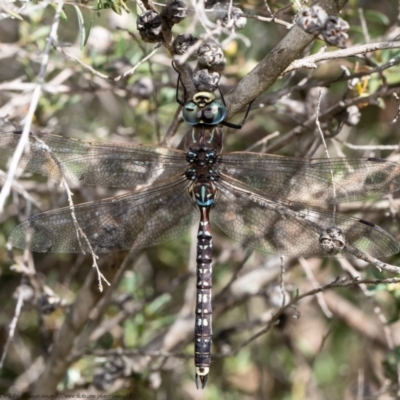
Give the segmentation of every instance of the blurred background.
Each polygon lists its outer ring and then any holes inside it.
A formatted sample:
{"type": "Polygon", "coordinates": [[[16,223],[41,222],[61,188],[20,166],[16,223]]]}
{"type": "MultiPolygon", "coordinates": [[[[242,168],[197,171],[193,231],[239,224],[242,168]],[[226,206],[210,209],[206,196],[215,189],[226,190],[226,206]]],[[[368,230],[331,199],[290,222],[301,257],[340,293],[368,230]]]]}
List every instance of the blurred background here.
{"type": "MultiPolygon", "coordinates": [[[[294,259],[249,251],[214,227],[213,310],[213,362],[206,390],[196,390],[194,382],[193,347],[196,227],[177,240],[133,254],[123,252],[100,257],[99,264],[106,272],[124,266],[124,271],[100,315],[89,314],[88,322],[77,335],[77,355],[57,385],[58,392],[68,395],[106,393],[137,399],[397,399],[400,367],[398,361],[400,286],[386,281],[394,276],[359,261],[342,259],[294,259]],[[374,284],[334,284],[336,279],[358,277],[376,280],[374,284]],[[283,292],[287,300],[309,293],[279,315],[283,292]],[[309,291],[328,285],[318,296],[309,291]]],[[[137,5],[133,2],[99,2],[65,3],[58,31],[58,46],[50,51],[43,89],[33,122],[33,129],[87,141],[159,144],[168,136],[169,146],[178,147],[188,128],[181,120],[175,98],[177,77],[167,50],[163,46],[126,78],[112,80],[142,61],[156,46],[142,41],[136,29],[137,5]],[[82,20],[87,38],[82,39],[82,20]]],[[[315,116],[318,98],[321,93],[320,121],[331,157],[382,157],[399,163],[399,127],[400,49],[374,51],[357,57],[340,58],[319,63],[317,70],[302,69],[286,74],[254,102],[246,123],[240,131],[225,128],[224,152],[247,150],[302,157],[326,157],[317,129],[306,122],[315,116]]],[[[11,255],[6,249],[7,236],[16,225],[31,215],[68,205],[66,194],[58,182],[25,172],[16,180],[0,219],[0,349],[5,347],[12,321],[17,323],[0,372],[0,393],[28,393],[51,353],[52,345],[68,313],[80,302],[85,302],[85,290],[100,298],[95,278],[91,287],[87,277],[93,275],[91,257],[73,254],[27,254],[15,249],[11,255]],[[20,297],[24,299],[17,321],[13,320],[20,297]]],[[[0,122],[3,132],[24,125],[55,11],[53,4],[16,2],[2,6],[0,28],[0,122]]],[[[227,61],[220,83],[222,93],[227,93],[285,36],[299,9],[298,2],[247,0],[237,4],[246,16],[247,25],[235,35],[223,31],[218,39],[227,61]]],[[[340,16],[349,23],[347,47],[368,43],[399,40],[400,2],[392,0],[372,1],[348,1],[340,16]]],[[[376,223],[400,240],[398,194],[382,198],[339,205],[340,212],[376,223]]],[[[188,18],[173,27],[174,35],[188,33],[201,38],[208,26],[188,2],[188,18]]],[[[113,196],[124,192],[108,188],[78,187],[73,189],[75,204],[113,196]]],[[[326,43],[317,38],[303,55],[319,52],[326,43]]],[[[215,24],[220,12],[208,11],[208,19],[215,24]]],[[[384,261],[399,266],[399,254],[384,261]]],[[[239,123],[244,115],[239,113],[230,121],[239,123]]],[[[7,170],[4,165],[0,173],[1,186],[7,170]]],[[[213,2],[210,6],[224,8],[226,4],[213,2]]]]}

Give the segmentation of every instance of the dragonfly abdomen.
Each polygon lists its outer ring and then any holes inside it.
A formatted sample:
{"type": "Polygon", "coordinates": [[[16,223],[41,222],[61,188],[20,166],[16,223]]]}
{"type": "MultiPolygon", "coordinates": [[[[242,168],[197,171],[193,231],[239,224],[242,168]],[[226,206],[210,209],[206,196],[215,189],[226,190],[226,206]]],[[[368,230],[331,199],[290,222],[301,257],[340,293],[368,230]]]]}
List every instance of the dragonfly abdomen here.
{"type": "Polygon", "coordinates": [[[201,216],[198,230],[197,257],[197,290],[195,328],[195,356],[196,378],[196,384],[198,387],[198,379],[200,379],[202,389],[206,385],[211,361],[212,312],[211,300],[212,278],[212,238],[209,220],[209,207],[200,207],[201,216]]]}

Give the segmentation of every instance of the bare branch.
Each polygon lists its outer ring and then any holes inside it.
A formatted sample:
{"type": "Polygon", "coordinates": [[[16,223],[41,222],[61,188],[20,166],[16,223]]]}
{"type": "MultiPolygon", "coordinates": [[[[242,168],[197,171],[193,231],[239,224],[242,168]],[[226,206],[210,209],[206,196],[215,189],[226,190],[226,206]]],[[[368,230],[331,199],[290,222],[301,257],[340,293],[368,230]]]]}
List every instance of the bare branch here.
{"type": "MultiPolygon", "coordinates": [[[[260,61],[254,69],[230,92],[224,97],[229,110],[228,119],[250,103],[263,92],[269,88],[281,75],[286,69],[313,40],[315,39],[316,35],[307,34],[302,29],[295,25],[264,59],[260,61]]],[[[343,0],[336,1],[322,0],[318,4],[327,11],[329,15],[333,15],[337,14],[347,1],[343,0]]]]}
{"type": "Polygon", "coordinates": [[[349,48],[337,50],[329,52],[318,53],[298,60],[293,61],[285,71],[283,71],[283,75],[302,68],[317,68],[316,63],[323,61],[330,60],[364,54],[378,50],[389,49],[393,49],[400,48],[400,42],[398,41],[396,42],[381,42],[355,46],[349,48]]]}
{"type": "Polygon", "coordinates": [[[0,193],[0,213],[2,213],[4,208],[4,204],[10,192],[18,164],[27,144],[33,116],[36,110],[41,95],[44,78],[49,58],[49,53],[52,46],[57,40],[57,30],[64,3],[63,0],[59,0],[58,2],[56,11],[44,51],[42,54],[42,60],[39,73],[37,77],[37,82],[32,97],[29,109],[26,117],[26,121],[23,130],[20,141],[14,153],[12,160],[11,159],[9,170],[6,181],[0,193]]]}

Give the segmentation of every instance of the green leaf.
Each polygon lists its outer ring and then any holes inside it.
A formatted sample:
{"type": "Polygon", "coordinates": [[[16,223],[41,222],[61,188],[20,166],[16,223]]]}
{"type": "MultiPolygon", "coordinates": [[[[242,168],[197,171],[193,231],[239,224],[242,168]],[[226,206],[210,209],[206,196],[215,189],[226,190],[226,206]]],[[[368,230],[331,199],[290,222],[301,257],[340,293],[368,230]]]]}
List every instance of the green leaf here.
{"type": "Polygon", "coordinates": [[[12,18],[18,19],[23,21],[23,19],[19,14],[8,8],[3,5],[2,8],[3,11],[8,14],[12,18]]]}
{"type": "Polygon", "coordinates": [[[396,65],[384,72],[388,84],[398,84],[400,80],[400,66],[398,65],[396,65]]]}
{"type": "Polygon", "coordinates": [[[390,21],[388,17],[384,14],[375,10],[366,10],[365,13],[364,13],[367,19],[367,24],[369,20],[370,21],[382,24],[386,26],[390,25],[390,21]]]}
{"type": "Polygon", "coordinates": [[[123,9],[128,13],[130,13],[130,10],[127,6],[125,0],[121,0],[120,2],[123,9]]]}
{"type": "Polygon", "coordinates": [[[163,308],[165,304],[166,304],[171,300],[171,296],[169,293],[165,293],[162,295],[157,297],[151,304],[146,307],[147,315],[155,314],[155,313],[163,308]]]}
{"type": "Polygon", "coordinates": [[[74,5],[73,6],[77,14],[78,23],[79,25],[79,38],[81,50],[84,47],[87,40],[86,31],[85,27],[84,22],[83,16],[78,6],[74,5]]]}
{"type": "Polygon", "coordinates": [[[91,29],[93,21],[93,13],[91,13],[91,15],[88,26],[86,32],[86,34],[84,42],[84,46],[86,45],[88,38],[90,34],[91,29]]]}
{"type": "MultiPolygon", "coordinates": [[[[61,20],[66,21],[68,20],[67,16],[63,10],[61,10],[60,16],[61,20]]],[[[50,5],[55,11],[57,7],[57,5],[56,4],[50,3],[50,5]]]]}
{"type": "Polygon", "coordinates": [[[120,15],[122,14],[122,9],[124,9],[127,13],[131,13],[125,2],[125,0],[104,0],[104,2],[101,0],[97,0],[97,10],[104,9],[111,9],[116,13],[120,15]]]}
{"type": "Polygon", "coordinates": [[[117,2],[112,2],[110,5],[113,11],[119,15],[122,15],[122,12],[120,6],[117,2]]]}

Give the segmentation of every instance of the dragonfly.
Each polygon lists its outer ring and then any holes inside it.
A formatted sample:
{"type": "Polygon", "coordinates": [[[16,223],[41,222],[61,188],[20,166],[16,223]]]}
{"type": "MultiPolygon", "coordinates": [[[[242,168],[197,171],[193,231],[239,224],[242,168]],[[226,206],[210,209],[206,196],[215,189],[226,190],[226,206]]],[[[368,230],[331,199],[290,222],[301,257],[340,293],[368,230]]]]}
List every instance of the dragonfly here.
{"type": "MultiPolygon", "coordinates": [[[[230,237],[250,248],[264,252],[299,257],[352,256],[349,246],[378,258],[399,252],[400,246],[392,236],[378,226],[362,219],[346,216],[331,210],[325,206],[380,196],[400,189],[400,165],[380,158],[356,158],[306,159],[252,152],[222,152],[223,133],[221,125],[233,126],[225,120],[227,113],[225,103],[210,92],[197,92],[183,107],[182,116],[191,127],[186,136],[183,150],[159,146],[112,143],[97,143],[72,139],[41,132],[31,132],[29,138],[30,151],[22,156],[19,166],[26,170],[75,185],[87,185],[128,188],[130,192],[114,197],[41,213],[33,216],[13,229],[8,240],[12,246],[37,252],[88,253],[93,251],[98,255],[121,250],[146,248],[175,239],[194,224],[198,224],[196,266],[197,284],[194,338],[195,379],[197,387],[205,388],[210,370],[212,329],[212,254],[213,250],[211,220],[230,237]]],[[[20,131],[0,133],[0,161],[6,163],[12,157],[21,135],[20,131]]]]}

